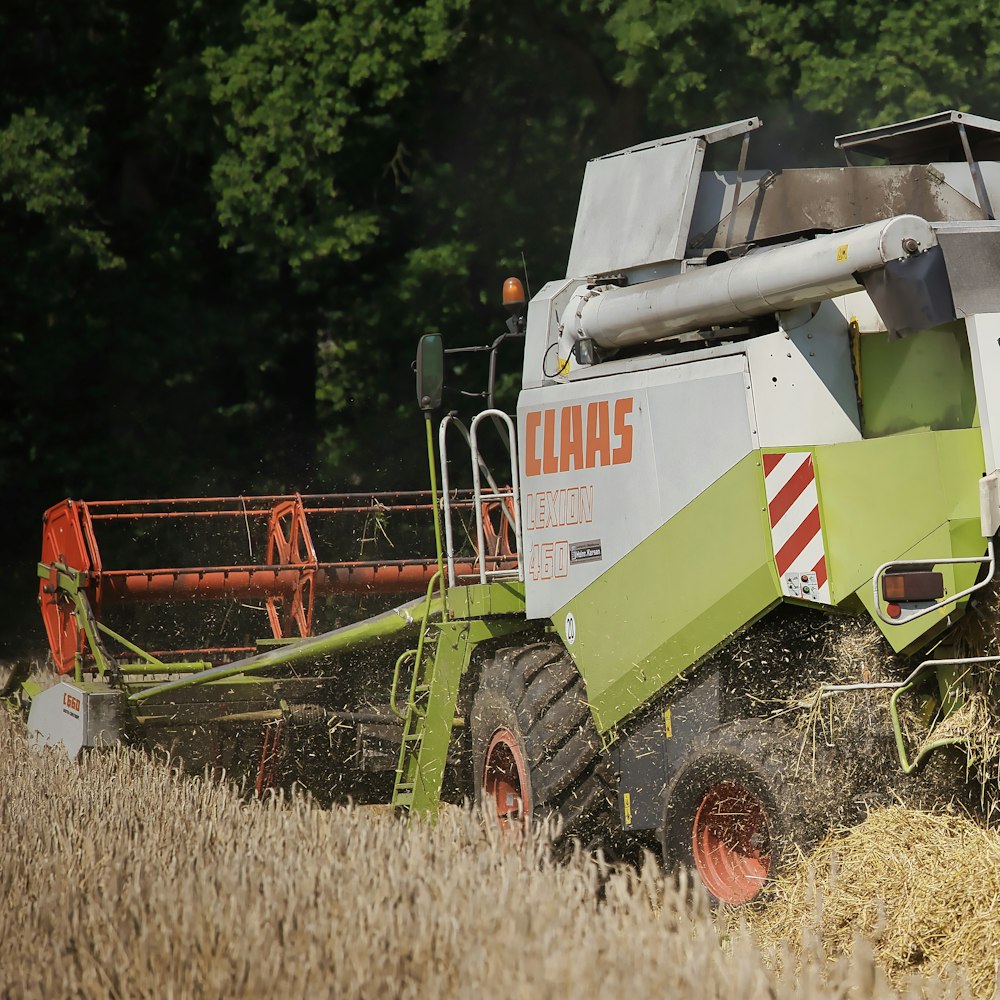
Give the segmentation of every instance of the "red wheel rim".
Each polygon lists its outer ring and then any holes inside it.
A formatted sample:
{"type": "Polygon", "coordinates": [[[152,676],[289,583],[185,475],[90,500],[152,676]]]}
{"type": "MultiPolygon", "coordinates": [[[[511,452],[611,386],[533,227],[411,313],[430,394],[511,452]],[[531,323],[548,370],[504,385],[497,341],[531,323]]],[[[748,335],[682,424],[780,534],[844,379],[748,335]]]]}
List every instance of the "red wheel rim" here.
{"type": "Polygon", "coordinates": [[[751,901],[759,894],[771,870],[770,833],[765,806],[758,796],[742,785],[730,782],[722,782],[708,789],[695,814],[692,832],[693,859],[698,872],[706,886],[717,899],[724,903],[741,904],[751,901]]]}
{"type": "Polygon", "coordinates": [[[526,831],[531,813],[530,789],[527,770],[520,746],[515,736],[509,729],[502,727],[493,734],[486,751],[482,787],[484,803],[493,804],[501,828],[505,831],[526,831]]]}

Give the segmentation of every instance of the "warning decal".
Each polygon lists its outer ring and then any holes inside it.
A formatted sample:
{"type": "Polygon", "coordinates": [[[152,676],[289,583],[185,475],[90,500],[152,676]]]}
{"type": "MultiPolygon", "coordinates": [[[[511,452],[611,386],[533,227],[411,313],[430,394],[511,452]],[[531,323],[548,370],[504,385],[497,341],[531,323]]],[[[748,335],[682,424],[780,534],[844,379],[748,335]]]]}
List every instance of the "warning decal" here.
{"type": "Polygon", "coordinates": [[[831,603],[821,520],[812,454],[808,452],[763,454],[765,487],[775,563],[784,596],[825,603],[831,603]]]}

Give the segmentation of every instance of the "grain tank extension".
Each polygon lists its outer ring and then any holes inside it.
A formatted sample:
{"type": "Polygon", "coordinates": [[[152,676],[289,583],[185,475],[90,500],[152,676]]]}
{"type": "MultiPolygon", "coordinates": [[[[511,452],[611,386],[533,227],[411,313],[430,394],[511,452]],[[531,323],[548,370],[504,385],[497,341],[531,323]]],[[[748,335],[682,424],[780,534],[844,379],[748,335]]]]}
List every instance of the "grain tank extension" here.
{"type": "Polygon", "coordinates": [[[418,399],[425,418],[432,488],[409,493],[60,504],[46,513],[39,600],[60,684],[31,690],[31,739],[77,750],[121,739],[156,745],[196,732],[193,761],[247,772],[260,794],[316,765],[333,794],[381,794],[398,808],[433,816],[442,797],[474,796],[510,832],[556,812],[568,837],[629,848],[657,836],[668,867],[692,867],[717,900],[751,901],[790,855],[883,795],[917,781],[927,758],[973,739],[959,724],[963,704],[987,696],[996,645],[964,615],[975,602],[979,624],[994,616],[994,540],[1000,524],[1000,233],[1000,122],[954,111],[836,138],[843,167],[755,170],[745,167],[755,118],[637,145],[587,164],[566,275],[547,283],[524,309],[515,280],[507,282],[508,331],[492,343],[490,392],[500,342],[523,343],[522,384],[515,417],[491,407],[466,425],[449,413],[432,432],[449,358],[438,336],[423,337],[418,352],[418,399]],[[258,601],[268,638],[224,642],[207,629],[172,646],[109,622],[123,607],[176,602],[180,622],[198,605],[258,601]],[[125,521],[165,530],[179,522],[229,524],[237,553],[189,563],[142,546],[110,560],[100,536],[125,521]],[[417,530],[406,553],[355,552],[357,539],[387,538],[405,516],[434,528],[421,549],[417,530]],[[334,598],[380,593],[384,604],[328,629],[320,621],[334,598]],[[809,708],[842,712],[841,740],[808,728],[809,708]],[[735,171],[708,170],[705,155],[719,142],[734,146],[735,171]],[[849,652],[850,637],[863,638],[864,656],[849,652]]]}

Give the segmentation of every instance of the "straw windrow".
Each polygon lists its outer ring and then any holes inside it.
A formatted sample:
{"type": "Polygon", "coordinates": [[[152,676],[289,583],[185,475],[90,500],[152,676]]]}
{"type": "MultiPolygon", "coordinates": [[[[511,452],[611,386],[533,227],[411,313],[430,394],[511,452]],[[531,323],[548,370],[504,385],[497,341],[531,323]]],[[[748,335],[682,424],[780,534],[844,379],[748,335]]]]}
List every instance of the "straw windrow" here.
{"type": "Polygon", "coordinates": [[[960,974],[967,976],[973,997],[992,997],[996,984],[996,963],[1000,948],[1000,836],[960,814],[934,814],[894,806],[872,812],[867,820],[852,830],[828,837],[810,857],[773,885],[773,900],[762,911],[749,913],[749,924],[758,941],[775,956],[787,945],[797,952],[812,933],[818,934],[828,957],[855,955],[859,939],[872,941],[876,959],[898,990],[908,989],[916,975],[955,980],[960,974]]]}

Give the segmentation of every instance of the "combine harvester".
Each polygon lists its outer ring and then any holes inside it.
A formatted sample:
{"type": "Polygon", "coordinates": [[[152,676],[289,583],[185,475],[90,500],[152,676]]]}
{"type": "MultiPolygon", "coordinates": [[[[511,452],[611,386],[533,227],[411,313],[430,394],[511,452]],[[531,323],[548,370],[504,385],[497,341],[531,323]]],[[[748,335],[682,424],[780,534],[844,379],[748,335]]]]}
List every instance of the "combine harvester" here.
{"type": "Polygon", "coordinates": [[[547,283],[527,306],[516,278],[503,286],[509,328],[490,348],[490,403],[500,343],[523,337],[523,372],[516,421],[491,405],[466,427],[451,413],[431,429],[441,399],[447,353],[437,335],[422,337],[417,356],[418,401],[426,422],[432,488],[418,494],[61,503],[46,513],[39,573],[41,610],[60,684],[32,695],[28,729],[35,744],[64,743],[71,753],[124,739],[153,745],[186,738],[196,763],[248,774],[259,792],[296,777],[296,755],[326,764],[333,786],[355,791],[352,775],[383,775],[383,794],[395,808],[433,817],[444,793],[487,804],[507,830],[556,812],[566,835],[628,844],[658,834],[667,866],[693,868],[718,901],[751,901],[797,845],[805,846],[855,809],[865,794],[891,789],[938,747],[966,739],[934,730],[964,700],[964,678],[999,659],[955,644],[953,636],[972,595],[993,582],[1000,511],[1000,285],[1000,121],[951,112],[838,137],[845,167],[749,171],[746,152],[757,118],[653,141],[592,160],[586,170],[566,277],[547,283]],[[801,737],[774,707],[802,686],[803,678],[751,653],[757,635],[804,619],[822,629],[835,620],[874,622],[886,639],[882,676],[846,676],[821,662],[811,667],[833,702],[846,690],[874,692],[891,758],[874,752],[880,733],[800,751],[801,737]],[[168,601],[179,627],[203,608],[251,604],[270,624],[269,638],[224,647],[208,631],[176,648],[111,623],[140,604],[168,601]],[[322,562],[321,526],[408,515],[433,528],[436,552],[322,562]],[[153,558],[153,536],[199,524],[228,524],[247,554],[195,567],[153,558]],[[342,592],[389,595],[383,610],[314,635],[315,609],[342,592]],[[735,171],[702,170],[709,145],[740,140],[735,171]],[[925,712],[919,749],[899,718],[909,695],[925,712]],[[487,431],[505,469],[489,471],[481,439],[487,431]],[[102,539],[119,531],[115,557],[102,539]],[[452,488],[464,468],[472,487],[452,488]]]}

